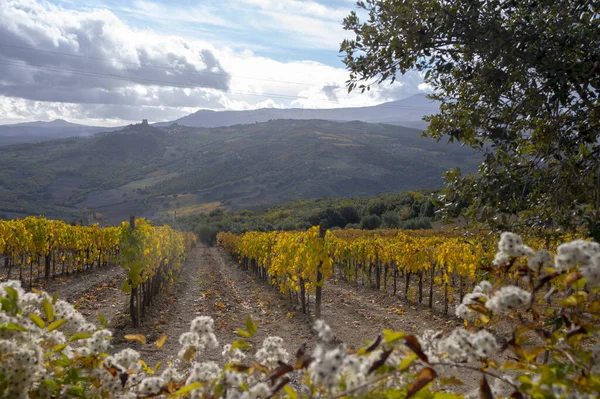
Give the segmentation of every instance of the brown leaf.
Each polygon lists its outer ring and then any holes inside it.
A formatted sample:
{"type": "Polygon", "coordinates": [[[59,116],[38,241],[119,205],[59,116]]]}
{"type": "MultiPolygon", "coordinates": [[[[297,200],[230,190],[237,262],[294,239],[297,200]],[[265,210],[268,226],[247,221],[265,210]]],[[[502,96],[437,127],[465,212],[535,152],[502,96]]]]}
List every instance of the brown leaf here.
{"type": "Polygon", "coordinates": [[[433,369],[428,367],[421,370],[414,381],[409,385],[407,393],[406,398],[407,399],[415,395],[419,391],[432,381],[437,377],[437,373],[433,369]]]}
{"type": "Polygon", "coordinates": [[[306,343],[302,343],[298,350],[296,354],[296,358],[300,358],[304,356],[306,354],[306,350],[307,346],[306,343]]]}
{"type": "Polygon", "coordinates": [[[484,376],[480,382],[480,387],[481,399],[493,399],[493,395],[490,387],[485,376],[484,376]]]}
{"type": "Polygon", "coordinates": [[[267,399],[270,399],[287,384],[290,382],[290,378],[286,376],[287,377],[282,378],[271,390],[271,392],[267,399]]]}
{"type": "Polygon", "coordinates": [[[288,373],[293,371],[294,369],[293,367],[283,362],[279,361],[279,365],[278,368],[272,371],[268,378],[273,383],[280,377],[288,373]]]}
{"type": "Polygon", "coordinates": [[[571,272],[566,278],[564,284],[567,288],[574,284],[576,282],[584,276],[579,272],[571,272]]]}
{"type": "Polygon", "coordinates": [[[228,367],[232,370],[237,372],[244,373],[251,369],[251,367],[243,364],[238,363],[236,364],[230,364],[228,367]]]}
{"type": "Polygon", "coordinates": [[[427,356],[426,356],[422,350],[417,338],[413,335],[407,335],[404,340],[404,344],[416,354],[423,361],[427,363],[429,363],[427,356]]]}
{"type": "Polygon", "coordinates": [[[391,354],[393,350],[393,347],[392,349],[384,351],[382,353],[379,359],[374,362],[371,366],[368,371],[368,375],[369,374],[373,372],[385,364],[385,363],[391,354]]]}
{"type": "Polygon", "coordinates": [[[567,334],[567,338],[570,338],[576,335],[585,334],[589,333],[588,332],[585,327],[582,326],[578,328],[570,331],[567,334]]]}
{"type": "Polygon", "coordinates": [[[510,398],[517,399],[523,399],[525,398],[520,392],[516,391],[511,394],[510,398]]]}
{"type": "Polygon", "coordinates": [[[381,335],[382,334],[378,335],[375,341],[370,345],[366,348],[366,352],[369,353],[375,350],[380,344],[382,340],[382,336],[381,335]]]}

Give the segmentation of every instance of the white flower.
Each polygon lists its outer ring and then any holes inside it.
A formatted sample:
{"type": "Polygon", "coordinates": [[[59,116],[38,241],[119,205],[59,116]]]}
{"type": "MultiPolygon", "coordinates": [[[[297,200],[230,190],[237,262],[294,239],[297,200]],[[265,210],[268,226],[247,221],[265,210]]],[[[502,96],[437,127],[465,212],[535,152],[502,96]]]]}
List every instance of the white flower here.
{"type": "Polygon", "coordinates": [[[212,333],[214,329],[214,321],[211,317],[205,316],[201,316],[196,318],[192,321],[190,331],[200,335],[212,333]]]}
{"type": "Polygon", "coordinates": [[[249,389],[249,393],[251,398],[258,398],[263,399],[269,396],[270,394],[270,389],[268,385],[266,383],[260,382],[255,385],[249,389]]]}
{"type": "Polygon", "coordinates": [[[265,339],[261,348],[256,352],[255,357],[258,363],[262,364],[269,368],[276,367],[279,361],[285,362],[289,359],[289,354],[283,346],[283,339],[276,336],[272,336],[265,339]]]}
{"type": "Polygon", "coordinates": [[[486,302],[485,307],[492,311],[493,313],[498,314],[508,311],[513,311],[520,307],[530,303],[531,299],[531,294],[527,291],[515,286],[506,286],[494,292],[493,296],[486,302]]]}
{"type": "Polygon", "coordinates": [[[554,266],[552,255],[546,250],[538,250],[534,255],[529,258],[528,263],[528,268],[534,271],[539,271],[542,266],[549,267],[553,268],[554,266]]]}
{"type": "Polygon", "coordinates": [[[156,394],[160,391],[161,387],[165,385],[165,381],[159,377],[147,377],[140,383],[139,388],[139,392],[143,394],[156,394]]]}
{"type": "Polygon", "coordinates": [[[334,340],[334,336],[333,332],[330,327],[326,324],[324,320],[320,319],[315,321],[313,328],[318,334],[319,339],[323,341],[328,343],[333,341],[334,340]]]}

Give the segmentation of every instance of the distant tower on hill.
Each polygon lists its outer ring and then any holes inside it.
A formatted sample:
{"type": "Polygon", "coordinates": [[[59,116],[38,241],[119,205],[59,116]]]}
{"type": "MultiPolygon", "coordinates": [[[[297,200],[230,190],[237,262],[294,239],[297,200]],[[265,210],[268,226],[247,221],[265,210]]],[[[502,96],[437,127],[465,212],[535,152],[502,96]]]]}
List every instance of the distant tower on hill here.
{"type": "Polygon", "coordinates": [[[142,124],[143,125],[148,125],[148,120],[147,119],[143,119],[142,124]]]}

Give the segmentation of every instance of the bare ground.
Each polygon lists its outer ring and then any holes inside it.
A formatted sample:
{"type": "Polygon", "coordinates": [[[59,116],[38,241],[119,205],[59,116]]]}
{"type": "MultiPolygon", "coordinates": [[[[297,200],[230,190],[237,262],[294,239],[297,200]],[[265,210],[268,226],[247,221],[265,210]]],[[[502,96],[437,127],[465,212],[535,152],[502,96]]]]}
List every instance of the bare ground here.
{"type": "MultiPolygon", "coordinates": [[[[192,320],[199,315],[211,316],[215,321],[215,332],[221,346],[239,339],[235,329],[245,328],[245,319],[249,314],[259,326],[256,335],[247,341],[255,347],[260,346],[263,339],[269,336],[276,335],[284,339],[287,351],[293,355],[301,343],[306,342],[310,349],[317,339],[311,329],[312,317],[303,314],[286,297],[264,282],[255,279],[250,273],[240,269],[222,249],[211,247],[197,247],[191,253],[172,292],[159,298],[147,312],[140,327],[133,329],[126,314],[129,297],[119,289],[123,276],[120,270],[104,269],[104,276],[90,276],[58,288],[61,297],[71,300],[90,321],[97,322],[99,314],[103,314],[114,332],[113,350],[117,351],[126,347],[133,347],[141,352],[143,357],[151,367],[160,361],[175,357],[179,348],[178,338],[181,333],[188,331],[192,320]],[[123,339],[126,334],[144,334],[148,340],[146,345],[123,339]],[[154,343],[164,333],[168,337],[162,349],[157,349],[154,343]]],[[[388,329],[410,333],[420,333],[427,329],[448,330],[461,324],[457,319],[432,312],[424,305],[407,302],[392,295],[342,281],[329,280],[323,290],[322,317],[332,328],[337,338],[351,348],[358,348],[374,338],[384,329],[388,329]]],[[[476,388],[481,375],[477,372],[461,370],[459,375],[466,385],[452,389],[464,392],[476,388]]],[[[204,352],[205,360],[221,360],[220,349],[204,352]]],[[[314,303],[311,297],[311,312],[314,303]]]]}

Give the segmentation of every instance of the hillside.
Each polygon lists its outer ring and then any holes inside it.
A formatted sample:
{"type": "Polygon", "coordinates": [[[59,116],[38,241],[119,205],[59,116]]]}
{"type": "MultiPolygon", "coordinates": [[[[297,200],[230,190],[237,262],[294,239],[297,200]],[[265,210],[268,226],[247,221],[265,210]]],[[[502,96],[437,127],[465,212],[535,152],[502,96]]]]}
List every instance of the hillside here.
{"type": "Polygon", "coordinates": [[[49,122],[44,122],[38,121],[7,125],[0,125],[0,145],[6,145],[22,143],[37,142],[55,139],[84,136],[88,136],[100,132],[115,130],[115,128],[100,127],[83,125],[71,123],[61,119],[57,119],[49,122]]]}
{"type": "MultiPolygon", "coordinates": [[[[287,109],[267,108],[255,110],[237,111],[221,111],[201,110],[173,122],[181,125],[197,127],[215,127],[265,122],[278,119],[287,119],[304,120],[317,119],[335,121],[360,121],[374,123],[385,123],[420,128],[425,128],[427,124],[421,120],[423,116],[439,112],[439,106],[430,100],[423,94],[418,94],[402,100],[384,103],[376,106],[345,108],[321,109],[303,109],[295,108],[287,109]]],[[[165,126],[170,123],[162,123],[157,126],[165,126]]]]}
{"type": "Polygon", "coordinates": [[[43,213],[55,217],[73,217],[82,209],[103,214],[109,222],[117,222],[131,214],[150,217],[163,217],[177,210],[180,216],[226,207],[234,210],[280,204],[294,200],[325,197],[363,196],[396,191],[436,187],[442,184],[442,172],[453,166],[473,171],[479,160],[470,149],[421,138],[419,130],[397,126],[356,122],[341,123],[318,120],[279,120],[266,123],[207,129],[173,125],[165,129],[135,124],[117,132],[102,133],[88,138],[74,138],[0,147],[0,216],[4,217],[43,213]]]}

